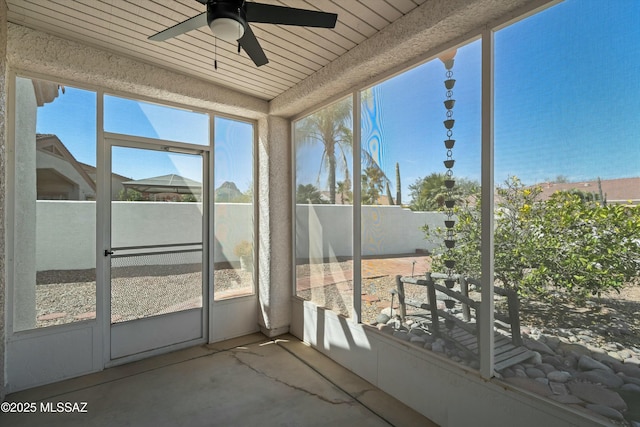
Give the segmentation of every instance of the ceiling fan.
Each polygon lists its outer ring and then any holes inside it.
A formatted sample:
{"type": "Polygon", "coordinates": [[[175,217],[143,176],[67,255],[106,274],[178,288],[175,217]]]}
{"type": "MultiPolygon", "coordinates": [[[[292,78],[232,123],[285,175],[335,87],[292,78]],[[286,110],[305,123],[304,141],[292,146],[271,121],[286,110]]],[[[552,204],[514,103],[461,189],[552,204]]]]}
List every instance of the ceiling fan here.
{"type": "Polygon", "coordinates": [[[195,0],[207,6],[207,11],[175,25],[149,37],[150,40],[163,41],[203,26],[208,25],[216,38],[231,42],[238,41],[238,52],[242,47],[258,67],[264,65],[269,62],[262,48],[250,27],[248,22],[327,28],[335,28],[338,14],[251,2],[244,0],[195,0]]]}

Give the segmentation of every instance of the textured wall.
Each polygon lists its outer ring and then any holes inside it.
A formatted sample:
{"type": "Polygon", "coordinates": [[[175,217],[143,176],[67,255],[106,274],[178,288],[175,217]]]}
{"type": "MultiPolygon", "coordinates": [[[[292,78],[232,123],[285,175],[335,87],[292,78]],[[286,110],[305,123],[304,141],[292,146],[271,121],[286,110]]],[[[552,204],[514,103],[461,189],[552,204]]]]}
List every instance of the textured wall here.
{"type": "Polygon", "coordinates": [[[533,8],[556,0],[428,0],[413,11],[398,20],[273,100],[271,104],[271,114],[286,117],[290,117],[317,105],[393,70],[403,68],[429,55],[436,55],[441,48],[453,42],[461,43],[471,31],[475,31],[500,18],[511,15],[514,11],[524,7],[533,8]]]}
{"type": "MultiPolygon", "coordinates": [[[[396,206],[361,206],[362,255],[391,255],[415,253],[415,249],[432,250],[439,248],[439,244],[426,240],[420,228],[426,225],[433,229],[441,227],[446,215],[440,212],[419,212],[396,206]]],[[[353,241],[350,237],[352,232],[353,210],[352,205],[308,204],[296,204],[296,258],[319,259],[353,255],[353,241]]]]}
{"type": "Polygon", "coordinates": [[[259,121],[259,156],[260,160],[258,176],[259,182],[259,240],[260,244],[259,265],[259,279],[258,286],[260,310],[259,315],[259,322],[263,332],[269,336],[274,336],[287,332],[289,328],[292,290],[291,224],[290,157],[290,121],[281,118],[270,117],[259,121]]]}
{"type": "Polygon", "coordinates": [[[90,85],[98,84],[103,87],[164,101],[181,103],[193,106],[256,119],[267,113],[268,103],[263,100],[206,82],[162,69],[98,49],[33,30],[19,25],[9,24],[7,55],[9,64],[17,70],[25,70],[38,72],[90,85]]]}
{"type": "Polygon", "coordinates": [[[36,222],[36,200],[37,196],[36,185],[37,180],[36,165],[35,135],[36,131],[37,103],[33,85],[30,79],[16,79],[15,86],[16,109],[13,115],[15,119],[14,143],[8,157],[9,161],[15,160],[14,165],[14,172],[17,179],[12,180],[13,184],[11,188],[7,188],[7,193],[20,194],[21,197],[16,197],[12,209],[12,221],[6,223],[13,232],[14,240],[13,250],[7,260],[12,263],[13,269],[11,280],[13,287],[12,311],[13,315],[12,330],[21,330],[34,327],[36,320],[36,231],[33,226],[36,222]]]}
{"type": "MultiPolygon", "coordinates": [[[[35,261],[31,261],[34,271],[94,268],[96,264],[96,234],[95,229],[96,219],[96,203],[89,201],[70,201],[40,200],[35,203],[37,214],[29,226],[34,229],[35,247],[35,261]]],[[[129,246],[139,244],[143,234],[145,243],[151,245],[172,242],[191,242],[200,241],[202,236],[201,217],[201,204],[174,202],[114,202],[112,206],[114,215],[112,219],[113,246],[129,246]]],[[[214,262],[240,262],[234,250],[239,242],[252,239],[253,207],[249,203],[216,203],[214,262]]],[[[182,257],[176,257],[164,262],[171,263],[180,263],[185,261],[182,257]]],[[[158,259],[150,258],[145,261],[155,263],[158,259]]],[[[21,246],[23,241],[18,241],[14,245],[21,246]]],[[[202,256],[198,253],[192,253],[197,258],[202,256]]]]}
{"type": "Polygon", "coordinates": [[[4,226],[5,220],[5,186],[6,158],[5,154],[6,140],[6,135],[7,75],[6,58],[7,36],[7,24],[6,20],[7,12],[7,7],[4,0],[0,0],[0,401],[3,400],[5,393],[5,374],[4,376],[5,366],[4,358],[5,350],[5,296],[6,286],[5,279],[6,275],[5,268],[5,240],[4,242],[5,230],[4,226]]]}

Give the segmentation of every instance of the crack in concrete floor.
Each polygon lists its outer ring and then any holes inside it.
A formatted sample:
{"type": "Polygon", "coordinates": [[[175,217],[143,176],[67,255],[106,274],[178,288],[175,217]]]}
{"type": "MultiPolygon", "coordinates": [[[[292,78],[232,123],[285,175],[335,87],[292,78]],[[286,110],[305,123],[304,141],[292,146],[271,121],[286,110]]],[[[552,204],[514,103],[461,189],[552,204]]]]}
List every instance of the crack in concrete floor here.
{"type": "MultiPolygon", "coordinates": [[[[289,383],[279,378],[272,376],[250,364],[248,361],[242,360],[239,354],[250,354],[256,356],[263,357],[265,356],[250,352],[238,352],[233,350],[230,352],[235,360],[244,366],[250,369],[259,375],[286,386],[288,387],[319,399],[325,402],[333,405],[340,404],[346,404],[352,406],[358,402],[353,399],[348,400],[332,399],[299,386],[289,383]]],[[[331,387],[335,387],[333,383],[331,387]]]]}

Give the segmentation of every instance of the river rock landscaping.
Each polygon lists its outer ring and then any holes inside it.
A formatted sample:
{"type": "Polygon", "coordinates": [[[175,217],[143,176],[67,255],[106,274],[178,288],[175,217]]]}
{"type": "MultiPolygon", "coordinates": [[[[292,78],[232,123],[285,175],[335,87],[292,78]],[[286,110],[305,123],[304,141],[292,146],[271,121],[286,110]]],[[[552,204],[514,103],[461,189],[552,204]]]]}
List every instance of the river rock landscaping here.
{"type": "MultiPolygon", "coordinates": [[[[550,301],[522,300],[520,308],[521,331],[524,345],[533,353],[529,359],[496,372],[497,378],[513,386],[590,413],[607,423],[624,426],[640,427],[640,287],[631,284],[620,292],[589,299],[584,306],[576,306],[560,298],[550,301]]],[[[403,323],[400,318],[397,303],[392,310],[390,295],[395,283],[394,277],[376,279],[386,282],[383,287],[387,296],[380,295],[377,304],[387,306],[377,312],[375,319],[369,323],[383,332],[422,348],[441,354],[456,362],[475,369],[479,368],[478,360],[471,357],[444,334],[440,338],[431,335],[429,322],[423,317],[416,317],[417,310],[408,311],[403,323]]],[[[412,299],[420,298],[420,290],[407,287],[412,299]]],[[[448,311],[461,318],[461,310],[453,308],[448,311]]],[[[444,301],[438,298],[438,309],[446,309],[444,301]]],[[[368,311],[363,303],[363,318],[368,311]]]]}

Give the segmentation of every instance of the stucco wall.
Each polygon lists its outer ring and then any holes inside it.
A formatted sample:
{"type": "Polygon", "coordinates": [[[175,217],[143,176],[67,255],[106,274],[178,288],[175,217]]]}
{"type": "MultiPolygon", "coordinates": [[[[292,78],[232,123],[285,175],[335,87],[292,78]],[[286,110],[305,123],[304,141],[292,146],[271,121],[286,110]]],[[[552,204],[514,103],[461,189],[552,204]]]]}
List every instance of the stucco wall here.
{"type": "MultiPolygon", "coordinates": [[[[95,201],[37,201],[36,207],[35,227],[27,224],[37,238],[35,248],[35,271],[70,269],[86,269],[95,267],[95,201]]],[[[162,202],[113,202],[112,246],[117,247],[201,241],[201,212],[199,204],[162,202]]],[[[435,227],[442,226],[444,214],[433,212],[415,212],[395,206],[363,206],[363,255],[388,255],[412,253],[417,249],[434,249],[435,243],[426,241],[420,228],[426,224],[435,227]]],[[[330,242],[331,253],[326,256],[352,256],[352,240],[345,230],[351,229],[351,207],[338,205],[297,205],[297,258],[318,257],[309,250],[309,240],[330,242]]],[[[236,203],[217,203],[214,262],[239,261],[233,250],[241,240],[252,240],[252,205],[236,203]]],[[[282,275],[275,280],[287,288],[290,276],[285,268],[270,268],[268,264],[285,265],[289,262],[288,237],[286,230],[280,230],[284,235],[273,236],[266,228],[262,235],[272,240],[271,250],[263,256],[268,263],[263,267],[263,274],[282,275]]],[[[286,217],[278,216],[270,229],[290,228],[286,217]]]]}
{"type": "Polygon", "coordinates": [[[290,319],[290,298],[292,291],[291,225],[290,168],[290,121],[276,117],[269,117],[259,121],[259,136],[258,151],[260,160],[259,171],[259,236],[260,246],[258,280],[258,289],[260,305],[258,318],[262,332],[269,336],[276,336],[288,331],[290,319]]]}
{"type": "Polygon", "coordinates": [[[0,0],[0,244],[0,356],[0,401],[4,399],[5,391],[4,385],[5,383],[5,360],[4,356],[5,352],[5,291],[6,287],[5,280],[6,275],[5,266],[5,246],[4,242],[5,230],[5,184],[6,162],[5,150],[6,144],[7,82],[6,50],[7,32],[7,21],[6,23],[7,9],[6,4],[4,0],[0,0]]]}
{"type": "MultiPolygon", "coordinates": [[[[35,227],[29,224],[37,236],[35,248],[35,266],[34,271],[95,268],[96,206],[95,202],[83,201],[37,201],[35,227]]],[[[155,245],[180,242],[189,243],[202,241],[202,217],[200,205],[192,203],[150,202],[114,202],[112,222],[112,247],[120,247],[146,245],[155,245]]],[[[250,204],[218,203],[216,209],[215,262],[238,261],[238,257],[234,253],[235,246],[242,240],[252,240],[252,228],[245,225],[251,224],[252,208],[250,204]]],[[[172,261],[176,263],[185,262],[183,258],[177,256],[172,261]]],[[[150,259],[146,262],[154,263],[158,260],[150,259]]]]}
{"type": "Polygon", "coordinates": [[[16,69],[37,72],[92,86],[98,84],[109,89],[152,98],[161,101],[173,102],[250,118],[257,119],[267,114],[269,105],[266,101],[200,80],[159,68],[95,48],[10,23],[8,27],[8,39],[7,56],[9,64],[16,69]]]}
{"type": "MultiPolygon", "coordinates": [[[[415,212],[399,206],[361,206],[362,255],[388,255],[412,253],[417,249],[433,250],[437,245],[426,240],[421,228],[425,225],[432,227],[442,227],[446,215],[435,212],[415,212]]],[[[352,207],[348,205],[301,205],[296,205],[296,257],[320,259],[336,256],[352,256],[353,250],[351,234],[353,217],[352,207]],[[322,243],[321,247],[314,247],[311,243],[322,243]],[[318,249],[326,253],[317,253],[318,249]]]]}

